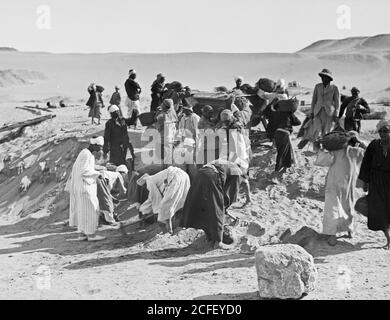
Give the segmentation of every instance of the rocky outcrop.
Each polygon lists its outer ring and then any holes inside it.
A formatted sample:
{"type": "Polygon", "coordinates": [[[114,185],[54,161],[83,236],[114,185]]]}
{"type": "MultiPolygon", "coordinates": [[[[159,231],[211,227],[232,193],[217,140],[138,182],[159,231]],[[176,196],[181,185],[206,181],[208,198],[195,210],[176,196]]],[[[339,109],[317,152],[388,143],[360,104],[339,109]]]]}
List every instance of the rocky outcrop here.
{"type": "Polygon", "coordinates": [[[257,273],[259,289],[259,294],[261,298],[276,299],[298,299],[307,294],[315,289],[318,274],[315,266],[313,257],[300,246],[291,244],[275,245],[265,246],[258,249],[255,254],[255,264],[257,273]]]}

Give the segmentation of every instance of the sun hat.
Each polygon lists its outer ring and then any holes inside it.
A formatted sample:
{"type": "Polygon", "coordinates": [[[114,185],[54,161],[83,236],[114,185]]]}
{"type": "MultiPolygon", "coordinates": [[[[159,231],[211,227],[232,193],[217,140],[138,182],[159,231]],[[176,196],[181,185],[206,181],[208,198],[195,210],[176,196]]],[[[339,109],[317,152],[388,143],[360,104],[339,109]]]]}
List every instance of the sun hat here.
{"type": "Polygon", "coordinates": [[[329,77],[332,81],[334,80],[332,72],[328,69],[326,69],[326,68],[322,70],[319,74],[319,76],[325,76],[329,77]]]}

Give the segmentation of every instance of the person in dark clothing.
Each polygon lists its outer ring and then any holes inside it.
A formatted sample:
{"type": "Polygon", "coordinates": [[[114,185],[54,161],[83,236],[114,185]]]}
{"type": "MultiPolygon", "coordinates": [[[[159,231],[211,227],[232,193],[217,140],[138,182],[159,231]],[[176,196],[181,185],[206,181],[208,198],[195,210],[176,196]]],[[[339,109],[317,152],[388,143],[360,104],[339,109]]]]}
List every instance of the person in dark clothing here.
{"type": "Polygon", "coordinates": [[[117,86],[115,86],[115,91],[112,95],[109,103],[111,104],[109,105],[115,105],[119,107],[120,111],[122,117],[124,117],[121,110],[121,101],[120,88],[117,86]]]}
{"type": "Polygon", "coordinates": [[[384,232],[387,242],[384,248],[388,250],[390,249],[390,121],[386,120],[381,120],[376,127],[381,138],[371,142],[366,150],[360,170],[359,179],[364,182],[364,191],[368,193],[368,228],[373,231],[380,231],[384,232]]]}
{"type": "Polygon", "coordinates": [[[204,166],[199,170],[197,178],[192,185],[187,195],[183,210],[183,215],[181,223],[182,227],[201,229],[205,231],[208,240],[213,247],[225,249],[227,247],[223,243],[223,234],[225,215],[228,209],[237,199],[242,171],[238,165],[228,161],[216,160],[204,166]]]}
{"type": "MultiPolygon", "coordinates": [[[[114,105],[110,107],[109,111],[111,115],[111,119],[107,121],[105,128],[104,137],[104,145],[103,149],[105,159],[110,152],[109,162],[116,166],[123,165],[127,165],[126,158],[128,148],[131,153],[133,160],[135,159],[134,149],[129,139],[127,130],[127,126],[134,125],[137,118],[138,114],[136,110],[134,110],[132,117],[126,119],[120,117],[119,110],[117,106],[114,105]]],[[[129,170],[133,170],[133,168],[128,168],[129,170]]]]}
{"type": "Polygon", "coordinates": [[[162,104],[164,91],[165,83],[165,78],[161,73],[157,75],[157,78],[153,83],[151,87],[151,93],[152,91],[151,98],[152,98],[151,105],[151,112],[156,112],[158,107],[162,104]]]}
{"type": "Polygon", "coordinates": [[[94,124],[95,123],[94,118],[97,118],[98,120],[97,124],[100,125],[101,115],[101,109],[105,107],[102,94],[104,90],[105,89],[101,86],[97,85],[96,87],[94,86],[87,88],[90,93],[90,98],[93,103],[90,104],[94,107],[91,107],[90,110],[89,115],[92,119],[92,124],[94,124]]]}
{"type": "Polygon", "coordinates": [[[352,96],[344,98],[341,105],[339,115],[339,120],[343,116],[345,111],[346,115],[344,125],[344,129],[347,131],[355,131],[359,133],[361,129],[361,120],[364,114],[370,113],[370,109],[368,104],[365,99],[359,97],[360,90],[355,87],[351,89],[352,96]]]}
{"type": "MultiPolygon", "coordinates": [[[[136,71],[132,69],[132,70],[129,71],[129,77],[126,81],[125,84],[125,88],[127,95],[126,101],[125,103],[127,110],[127,115],[123,115],[124,117],[131,118],[133,114],[133,110],[137,110],[139,114],[140,110],[140,97],[141,89],[140,85],[136,81],[136,71]]],[[[136,122],[135,121],[134,126],[136,126],[136,122]]]]}
{"type": "Polygon", "coordinates": [[[267,134],[270,140],[274,141],[277,151],[277,156],[275,168],[275,172],[279,172],[286,169],[291,167],[295,160],[294,158],[294,154],[290,139],[290,135],[293,131],[293,126],[297,126],[301,124],[301,121],[297,118],[293,112],[284,112],[278,111],[278,106],[277,101],[274,101],[265,109],[264,114],[267,118],[269,122],[267,128],[267,134]]]}

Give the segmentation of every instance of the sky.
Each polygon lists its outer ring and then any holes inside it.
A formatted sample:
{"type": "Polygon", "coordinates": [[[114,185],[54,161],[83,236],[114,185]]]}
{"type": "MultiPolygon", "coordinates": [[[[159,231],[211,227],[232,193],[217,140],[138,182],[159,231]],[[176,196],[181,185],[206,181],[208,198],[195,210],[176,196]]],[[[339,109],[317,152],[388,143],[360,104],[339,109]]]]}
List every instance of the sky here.
{"type": "Polygon", "coordinates": [[[390,20],[388,16],[390,9],[390,0],[384,0],[222,0],[73,0],[0,0],[0,46],[10,46],[22,51],[42,51],[58,53],[95,53],[118,52],[146,53],[203,52],[295,52],[318,40],[327,39],[339,39],[354,36],[371,36],[379,34],[390,33],[390,20]],[[342,5],[350,7],[351,17],[350,29],[338,10],[342,5]],[[340,29],[340,22],[345,28],[340,29]]]}

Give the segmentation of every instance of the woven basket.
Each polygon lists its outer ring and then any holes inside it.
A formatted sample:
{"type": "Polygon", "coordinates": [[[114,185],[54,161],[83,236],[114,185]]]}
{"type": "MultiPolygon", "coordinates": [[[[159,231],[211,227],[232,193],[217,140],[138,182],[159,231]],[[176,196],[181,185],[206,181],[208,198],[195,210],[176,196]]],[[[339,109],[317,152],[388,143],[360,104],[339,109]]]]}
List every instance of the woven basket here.
{"type": "Polygon", "coordinates": [[[265,78],[261,78],[257,83],[257,86],[262,90],[269,93],[274,91],[276,84],[273,80],[265,78]]]}
{"type": "Polygon", "coordinates": [[[153,112],[149,112],[141,114],[140,113],[139,117],[138,117],[143,127],[144,126],[152,126],[155,121],[155,113],[153,112]]]}
{"type": "Polygon", "coordinates": [[[282,112],[295,112],[298,110],[299,102],[296,98],[292,98],[294,99],[282,100],[278,101],[277,106],[278,106],[278,110],[282,112]]]}
{"type": "Polygon", "coordinates": [[[334,132],[329,133],[326,135],[319,141],[326,150],[331,151],[335,151],[343,149],[347,146],[350,138],[348,137],[347,133],[338,131],[334,131],[334,132]]]}

